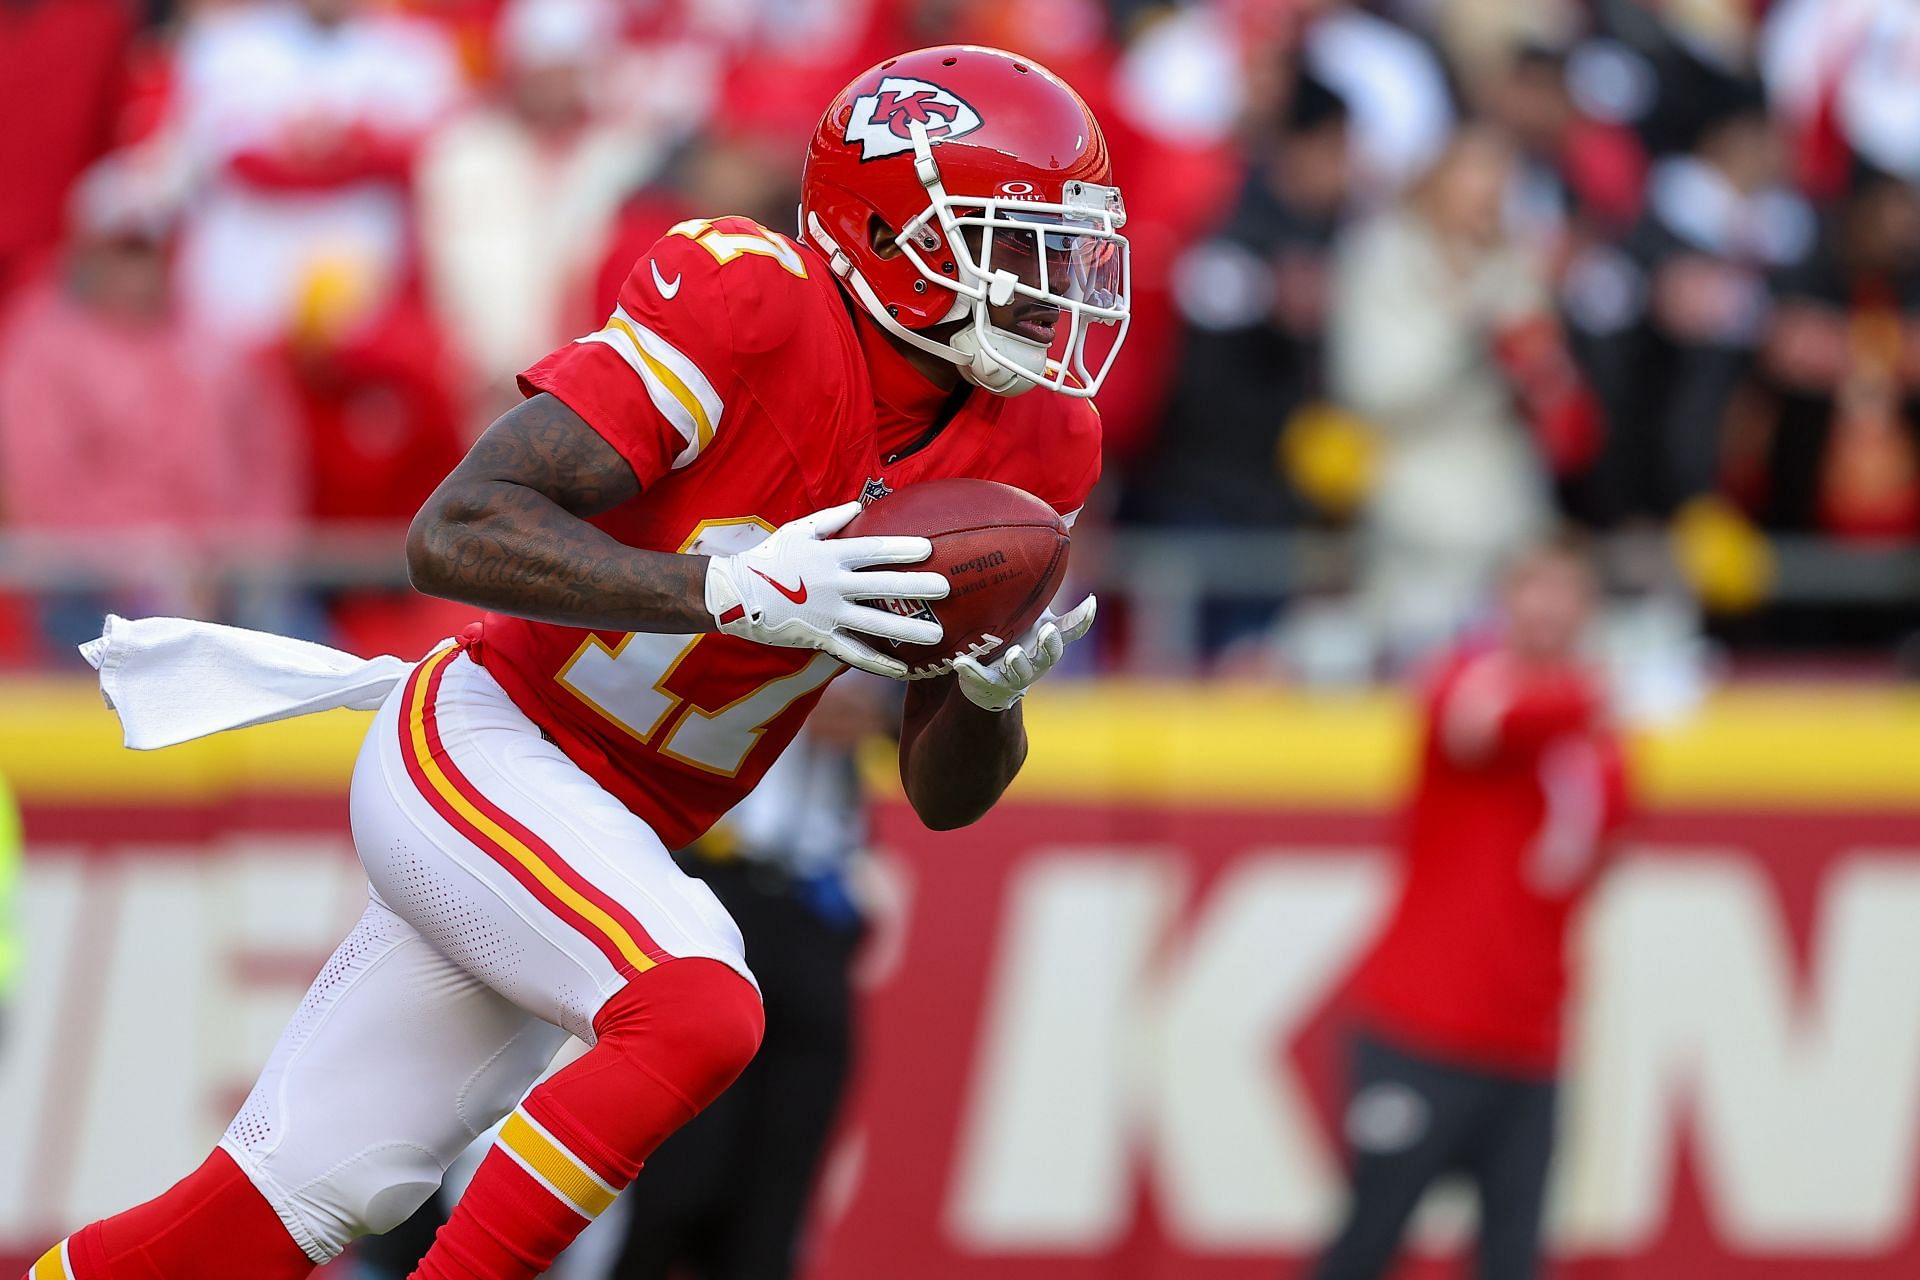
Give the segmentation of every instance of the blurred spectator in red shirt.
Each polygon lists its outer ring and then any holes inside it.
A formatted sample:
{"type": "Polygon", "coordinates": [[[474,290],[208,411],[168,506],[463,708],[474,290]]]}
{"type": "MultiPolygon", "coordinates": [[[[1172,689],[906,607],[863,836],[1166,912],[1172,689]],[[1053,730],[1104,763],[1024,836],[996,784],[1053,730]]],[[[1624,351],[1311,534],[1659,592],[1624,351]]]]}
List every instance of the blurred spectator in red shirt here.
{"type": "Polygon", "coordinates": [[[452,390],[448,357],[438,328],[423,306],[410,300],[362,314],[334,312],[323,285],[301,306],[291,338],[274,353],[295,393],[311,459],[309,510],[316,521],[407,521],[463,454],[464,443],[452,390]]]}
{"type": "MultiPolygon", "coordinates": [[[[464,453],[464,440],[445,340],[424,303],[412,298],[370,301],[353,275],[316,274],[297,305],[292,333],[269,356],[296,405],[300,427],[311,460],[308,509],[319,530],[347,534],[355,524],[382,526],[376,536],[395,546],[404,525],[464,453]]],[[[405,590],[368,589],[341,594],[329,600],[334,642],[361,652],[418,652],[472,620],[472,609],[405,590]]]]}
{"type": "Polygon", "coordinates": [[[604,70],[619,16],[609,0],[513,0],[503,13],[497,46],[505,77],[499,98],[457,118],[424,145],[418,171],[420,237],[429,296],[481,396],[467,411],[471,420],[488,421],[517,399],[514,374],[577,333],[568,305],[600,263],[614,214],[624,198],[660,165],[664,141],[603,110],[604,70]]]}
{"type": "MultiPolygon", "coordinates": [[[[140,540],[105,542],[95,570],[108,579],[149,592],[142,603],[108,592],[109,601],[173,613],[193,607],[194,584],[181,581],[182,570],[213,550],[241,544],[270,553],[302,525],[304,458],[289,405],[256,365],[191,331],[172,306],[168,246],[171,211],[153,176],[122,153],[98,164],[76,188],[71,238],[59,268],[24,288],[0,337],[0,515],[12,528],[79,536],[139,531],[140,540]]],[[[88,619],[77,639],[98,634],[99,610],[92,604],[80,612],[88,619]]],[[[85,559],[83,547],[62,550],[69,564],[85,559]]],[[[77,638],[55,624],[62,641],[77,638]]]]}
{"type": "Polygon", "coordinates": [[[1606,720],[1601,684],[1579,656],[1596,590],[1585,559],[1566,545],[1545,545],[1523,554],[1505,577],[1498,634],[1488,643],[1466,646],[1444,661],[1427,689],[1419,775],[1404,815],[1404,871],[1396,906],[1356,979],[1352,1093],[1343,1125],[1351,1159],[1352,1201],[1344,1226],[1316,1273],[1320,1280],[1371,1280],[1388,1272],[1408,1220],[1428,1186],[1444,1173],[1463,1171],[1477,1183],[1481,1215],[1478,1274],[1486,1280],[1523,1280],[1536,1274],[1539,1227],[1552,1145],[1563,1016],[1569,987],[1566,937],[1571,916],[1591,888],[1628,806],[1621,748],[1606,720]]]}
{"type": "Polygon", "coordinates": [[[310,275],[348,266],[392,292],[407,281],[410,267],[408,182],[415,147],[453,106],[461,84],[456,61],[440,29],[419,20],[383,13],[356,0],[269,0],[260,4],[212,11],[192,22],[181,44],[174,108],[174,134],[201,186],[183,235],[180,288],[189,317],[212,332],[244,342],[270,342],[284,332],[310,275]]]}
{"type": "MultiPolygon", "coordinates": [[[[750,0],[751,18],[745,23],[721,20],[718,6],[708,6],[704,18],[709,36],[725,38],[726,69],[715,81],[705,125],[730,134],[748,132],[778,140],[791,148],[803,147],[826,105],[849,79],[871,65],[916,47],[945,42],[951,33],[920,33],[901,39],[896,20],[913,21],[916,9],[942,10],[952,6],[888,0],[750,0]]],[[[775,228],[788,233],[788,224],[775,228]]]]}
{"type": "Polygon", "coordinates": [[[4,174],[5,194],[0,200],[0,300],[23,277],[35,259],[53,248],[60,235],[69,187],[79,173],[109,147],[125,87],[126,62],[134,28],[132,6],[122,0],[10,0],[0,5],[0,174],[4,174]]]}

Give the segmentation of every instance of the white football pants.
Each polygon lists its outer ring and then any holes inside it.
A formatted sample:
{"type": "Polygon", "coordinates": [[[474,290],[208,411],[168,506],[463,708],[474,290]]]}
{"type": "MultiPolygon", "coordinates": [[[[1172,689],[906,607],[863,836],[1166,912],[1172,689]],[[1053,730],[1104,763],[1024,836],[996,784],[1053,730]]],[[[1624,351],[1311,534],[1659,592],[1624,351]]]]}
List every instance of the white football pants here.
{"type": "Polygon", "coordinates": [[[458,1153],[513,1108],[570,1033],[592,1044],[596,1013],[634,975],[673,957],[713,957],[751,979],[739,930],[704,883],[682,874],[653,830],[568,760],[463,651],[449,647],[426,658],[381,707],[359,755],[352,782],[351,817],[355,843],[372,886],[368,910],[317,977],[221,1143],[271,1203],[295,1239],[316,1263],[331,1260],[356,1236],[391,1229],[427,1200],[458,1153]]]}

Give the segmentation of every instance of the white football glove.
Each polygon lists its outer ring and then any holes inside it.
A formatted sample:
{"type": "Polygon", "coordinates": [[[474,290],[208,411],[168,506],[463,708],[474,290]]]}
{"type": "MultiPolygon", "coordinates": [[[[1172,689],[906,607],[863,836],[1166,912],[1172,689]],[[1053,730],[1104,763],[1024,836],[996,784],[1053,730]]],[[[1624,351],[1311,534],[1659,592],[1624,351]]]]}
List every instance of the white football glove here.
{"type": "Polygon", "coordinates": [[[954,674],[964,695],[976,705],[991,712],[1003,712],[1019,702],[1031,687],[1058,662],[1068,644],[1083,638],[1093,623],[1098,605],[1091,595],[1064,616],[1047,609],[1023,638],[1007,647],[992,661],[984,665],[969,655],[954,660],[954,674]]]}
{"type": "Polygon", "coordinates": [[[943,630],[934,619],[906,617],[859,601],[879,599],[935,600],[946,597],[951,587],[940,573],[867,570],[865,566],[924,562],[931,555],[931,543],[922,537],[876,536],[833,539],[861,510],[860,502],[851,502],[790,521],[752,548],[736,555],[711,557],[705,584],[705,603],[721,631],[770,645],[821,650],[852,666],[895,679],[906,676],[906,663],[883,654],[848,633],[854,631],[911,645],[938,642],[943,630]]]}

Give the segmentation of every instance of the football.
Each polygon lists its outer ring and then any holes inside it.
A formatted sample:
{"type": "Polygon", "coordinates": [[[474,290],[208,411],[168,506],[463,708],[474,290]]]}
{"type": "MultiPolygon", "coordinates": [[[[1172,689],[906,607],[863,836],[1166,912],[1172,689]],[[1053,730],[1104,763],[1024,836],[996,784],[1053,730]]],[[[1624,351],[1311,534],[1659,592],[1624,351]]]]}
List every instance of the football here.
{"type": "Polygon", "coordinates": [[[877,647],[900,658],[909,667],[909,680],[947,674],[956,656],[969,655],[985,660],[1032,625],[1060,587],[1066,571],[1070,539],[1065,522],[1046,502],[1014,486],[980,479],[951,478],[907,486],[874,501],[840,532],[841,537],[900,535],[927,537],[932,543],[932,557],[918,565],[886,566],[899,569],[934,568],[949,579],[951,594],[939,601],[884,600],[884,606],[909,616],[934,616],[945,629],[937,645],[923,646],[874,640],[877,647]]]}

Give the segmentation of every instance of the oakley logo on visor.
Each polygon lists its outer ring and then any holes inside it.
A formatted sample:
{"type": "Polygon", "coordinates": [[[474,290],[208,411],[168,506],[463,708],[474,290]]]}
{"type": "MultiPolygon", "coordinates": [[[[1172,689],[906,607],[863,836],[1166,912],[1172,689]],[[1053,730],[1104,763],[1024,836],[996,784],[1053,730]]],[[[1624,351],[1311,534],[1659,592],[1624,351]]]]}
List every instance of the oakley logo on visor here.
{"type": "Polygon", "coordinates": [[[845,134],[846,143],[860,145],[863,162],[912,150],[911,123],[922,123],[931,143],[958,137],[978,129],[983,121],[976,110],[952,93],[931,83],[905,77],[885,77],[876,92],[855,98],[845,134]]]}

